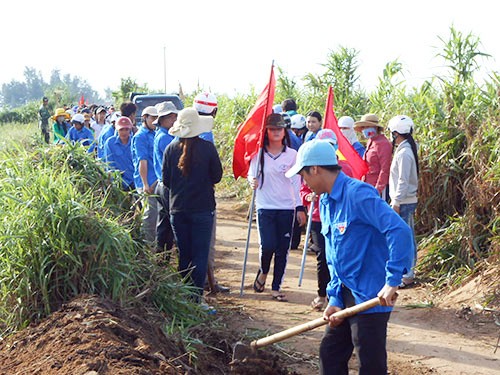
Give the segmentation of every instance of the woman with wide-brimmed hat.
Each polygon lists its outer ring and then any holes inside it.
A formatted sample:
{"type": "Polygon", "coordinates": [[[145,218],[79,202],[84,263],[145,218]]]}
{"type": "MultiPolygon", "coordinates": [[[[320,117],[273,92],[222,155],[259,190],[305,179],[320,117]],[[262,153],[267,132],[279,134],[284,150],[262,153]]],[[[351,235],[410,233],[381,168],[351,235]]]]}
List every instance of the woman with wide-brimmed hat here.
{"type": "Polygon", "coordinates": [[[53,125],[54,139],[54,143],[58,144],[63,142],[71,125],[67,121],[71,118],[64,108],[57,108],[52,118],[55,121],[53,125]]]}
{"type": "Polygon", "coordinates": [[[364,177],[363,180],[376,188],[383,199],[387,200],[388,196],[387,190],[388,186],[390,172],[390,168],[392,156],[392,145],[383,133],[384,128],[379,122],[378,117],[374,114],[366,114],[362,116],[360,121],[355,122],[354,129],[359,132],[367,139],[366,150],[363,159],[368,163],[368,171],[364,177]]]}
{"type": "Polygon", "coordinates": [[[162,180],[169,193],[171,223],[179,253],[179,261],[178,268],[182,276],[189,276],[197,291],[196,301],[202,302],[201,298],[203,291],[206,276],[211,236],[213,227],[214,213],[216,205],[214,187],[222,178],[222,165],[215,146],[199,137],[200,134],[210,131],[213,126],[213,116],[200,116],[195,108],[190,107],[182,110],[177,114],[177,119],[169,130],[169,134],[178,138],[170,143],[165,150],[162,167],[162,180]]]}

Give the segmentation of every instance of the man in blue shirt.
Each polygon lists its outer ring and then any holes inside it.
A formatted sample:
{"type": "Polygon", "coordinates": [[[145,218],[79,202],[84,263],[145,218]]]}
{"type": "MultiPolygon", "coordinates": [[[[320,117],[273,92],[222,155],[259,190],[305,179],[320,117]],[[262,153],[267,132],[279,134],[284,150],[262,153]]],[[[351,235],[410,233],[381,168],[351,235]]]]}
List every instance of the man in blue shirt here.
{"type": "Polygon", "coordinates": [[[122,182],[122,186],[124,190],[129,191],[135,189],[133,176],[134,172],[134,168],[131,149],[131,134],[133,125],[128,117],[121,117],[115,122],[116,134],[109,138],[107,140],[104,146],[104,159],[107,164],[108,170],[117,170],[121,172],[122,182]]]}
{"type": "Polygon", "coordinates": [[[142,229],[145,241],[153,246],[156,239],[156,228],[158,212],[157,200],[154,195],[157,179],[154,167],[153,153],[155,132],[155,126],[153,123],[157,117],[156,108],[151,106],[144,108],[142,115],[142,125],[134,135],[132,139],[132,153],[134,164],[134,180],[135,186],[138,192],[145,195],[145,204],[142,229]]]}
{"type": "Polygon", "coordinates": [[[320,346],[320,374],[348,374],[348,362],[355,348],[357,353],[360,374],[387,374],[387,358],[386,347],[387,325],[403,274],[410,269],[414,245],[409,227],[387,203],[381,199],[376,189],[366,183],[347,177],[338,165],[333,146],[329,142],[322,140],[311,140],[302,146],[297,155],[296,163],[286,174],[287,178],[299,173],[310,188],[317,194],[321,194],[320,205],[321,231],[325,238],[327,264],[330,272],[331,280],[327,287],[328,305],[324,311],[323,316],[329,323],[320,346]],[[368,300],[376,296],[380,298],[381,305],[344,320],[335,318],[333,314],[342,309],[368,300]]]}
{"type": "Polygon", "coordinates": [[[165,252],[164,260],[168,262],[170,259],[170,255],[169,251],[173,248],[174,236],[170,222],[168,190],[164,186],[162,180],[162,173],[163,157],[165,149],[172,141],[174,137],[168,133],[169,130],[177,119],[178,110],[173,103],[169,101],[159,103],[155,106],[157,110],[157,119],[152,123],[158,127],[154,140],[154,170],[158,181],[155,193],[158,198],[158,220],[156,230],[156,252],[165,252]]]}
{"type": "Polygon", "coordinates": [[[71,121],[72,127],[68,131],[66,137],[73,143],[80,143],[85,146],[89,146],[88,152],[90,153],[94,151],[95,146],[94,137],[92,133],[89,129],[84,126],[84,122],[85,120],[83,114],[78,113],[73,116],[71,121]]]}

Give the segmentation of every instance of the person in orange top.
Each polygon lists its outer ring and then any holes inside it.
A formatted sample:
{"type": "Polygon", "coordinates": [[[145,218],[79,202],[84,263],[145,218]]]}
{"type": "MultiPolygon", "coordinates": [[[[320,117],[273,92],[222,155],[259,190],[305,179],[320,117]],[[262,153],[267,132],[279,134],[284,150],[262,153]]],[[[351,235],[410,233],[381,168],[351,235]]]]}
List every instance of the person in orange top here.
{"type": "Polygon", "coordinates": [[[363,159],[368,163],[368,171],[362,180],[375,187],[383,199],[387,201],[388,195],[387,191],[389,179],[392,154],[392,143],[387,139],[383,133],[383,126],[379,124],[379,118],[374,114],[366,114],[362,116],[360,121],[355,122],[354,129],[362,133],[365,138],[368,139],[365,153],[363,159]]]}

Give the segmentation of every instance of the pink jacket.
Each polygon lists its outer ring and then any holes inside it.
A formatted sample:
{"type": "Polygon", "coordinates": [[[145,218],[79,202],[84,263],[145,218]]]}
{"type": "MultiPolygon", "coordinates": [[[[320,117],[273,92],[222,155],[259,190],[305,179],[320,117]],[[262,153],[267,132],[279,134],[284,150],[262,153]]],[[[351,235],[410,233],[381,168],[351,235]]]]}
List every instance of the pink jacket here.
{"type": "Polygon", "coordinates": [[[364,155],[364,160],[366,160],[369,169],[363,180],[377,189],[381,194],[388,184],[390,172],[390,168],[392,156],[392,145],[388,139],[382,134],[379,134],[369,139],[366,147],[366,151],[364,155]]]}

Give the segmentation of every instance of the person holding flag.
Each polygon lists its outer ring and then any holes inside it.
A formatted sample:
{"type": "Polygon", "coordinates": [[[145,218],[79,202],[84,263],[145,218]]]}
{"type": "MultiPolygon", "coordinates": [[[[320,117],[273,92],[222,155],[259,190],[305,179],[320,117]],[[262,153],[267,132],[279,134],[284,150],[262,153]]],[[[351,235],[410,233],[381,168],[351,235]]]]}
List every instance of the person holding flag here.
{"type": "Polygon", "coordinates": [[[257,225],[259,233],[260,249],[260,267],[253,285],[254,291],[261,294],[264,290],[271,262],[274,255],[274,268],[271,288],[272,299],[282,302],[287,301],[286,297],[281,291],[281,286],[285,272],[292,233],[291,233],[296,210],[298,224],[302,226],[306,223],[306,218],[299,193],[300,183],[299,177],[290,180],[285,177],[285,172],[294,164],[297,152],[288,146],[288,134],[284,120],[280,114],[272,113],[266,117],[262,151],[254,156],[251,160],[247,179],[254,190],[257,210],[257,225]]]}

